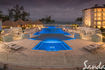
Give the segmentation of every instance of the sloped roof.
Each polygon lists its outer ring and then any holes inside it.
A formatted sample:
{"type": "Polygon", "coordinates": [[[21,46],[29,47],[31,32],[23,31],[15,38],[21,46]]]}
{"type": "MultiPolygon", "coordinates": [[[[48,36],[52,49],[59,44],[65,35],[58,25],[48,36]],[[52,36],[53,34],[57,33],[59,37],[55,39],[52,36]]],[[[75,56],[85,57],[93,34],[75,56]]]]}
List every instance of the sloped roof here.
{"type": "Polygon", "coordinates": [[[25,25],[26,24],[25,21],[24,21],[20,19],[16,21],[16,24],[21,25],[25,25]]]}
{"type": "Polygon", "coordinates": [[[40,24],[38,25],[43,24],[41,21],[36,21],[28,20],[30,21],[25,21],[25,24],[40,24]]]}
{"type": "Polygon", "coordinates": [[[30,20],[28,21],[19,20],[15,22],[9,20],[2,23],[4,24],[1,25],[6,26],[10,26],[17,27],[15,26],[20,25],[33,24],[38,24],[36,25],[44,24],[42,22],[38,21],[34,21],[34,22],[30,20]]]}
{"type": "Polygon", "coordinates": [[[17,26],[17,24],[15,22],[11,21],[5,21],[5,23],[4,21],[2,25],[5,26],[17,26]]]}
{"type": "Polygon", "coordinates": [[[27,24],[32,24],[33,23],[32,20],[28,20],[30,21],[24,21],[26,25],[27,24]]]}

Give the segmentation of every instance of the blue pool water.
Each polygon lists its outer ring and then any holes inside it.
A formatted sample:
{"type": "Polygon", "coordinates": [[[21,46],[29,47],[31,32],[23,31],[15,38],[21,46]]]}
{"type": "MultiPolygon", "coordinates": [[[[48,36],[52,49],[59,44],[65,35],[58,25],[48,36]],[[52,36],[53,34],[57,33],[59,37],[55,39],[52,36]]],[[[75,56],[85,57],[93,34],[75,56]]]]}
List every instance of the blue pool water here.
{"type": "Polygon", "coordinates": [[[53,26],[51,26],[47,28],[41,28],[43,29],[39,32],[34,33],[34,35],[47,34],[59,34],[70,35],[69,33],[62,30],[62,28],[57,28],[53,26]]]}
{"type": "Polygon", "coordinates": [[[41,50],[50,51],[54,51],[67,50],[72,50],[72,48],[68,46],[65,42],[57,40],[46,40],[42,41],[33,48],[31,49],[36,50],[41,50]]]}
{"type": "Polygon", "coordinates": [[[71,40],[75,38],[72,38],[64,36],[65,35],[72,35],[62,30],[62,28],[57,28],[53,26],[49,26],[48,28],[41,28],[43,29],[39,32],[34,33],[34,35],[39,35],[37,37],[33,38],[30,39],[33,40],[43,40],[37,44],[34,48],[31,49],[34,50],[41,50],[50,51],[54,51],[67,50],[71,50],[73,49],[69,46],[63,41],[61,40],[71,40]]]}

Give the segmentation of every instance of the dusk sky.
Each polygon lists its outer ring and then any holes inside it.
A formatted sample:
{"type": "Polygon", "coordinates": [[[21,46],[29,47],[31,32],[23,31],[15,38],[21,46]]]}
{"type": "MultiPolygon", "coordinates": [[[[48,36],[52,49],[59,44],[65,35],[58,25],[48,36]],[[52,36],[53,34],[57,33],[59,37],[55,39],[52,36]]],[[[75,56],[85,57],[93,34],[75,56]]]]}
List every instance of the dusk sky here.
{"type": "Polygon", "coordinates": [[[0,0],[0,10],[2,10],[5,14],[7,11],[7,9],[12,7],[17,4],[22,5],[23,5],[26,10],[30,13],[30,17],[34,20],[44,17],[49,16],[53,16],[51,17],[57,21],[74,21],[77,17],[81,17],[82,15],[82,10],[86,8],[88,8],[94,6],[94,4],[98,4],[100,5],[105,4],[105,0],[0,0]]]}

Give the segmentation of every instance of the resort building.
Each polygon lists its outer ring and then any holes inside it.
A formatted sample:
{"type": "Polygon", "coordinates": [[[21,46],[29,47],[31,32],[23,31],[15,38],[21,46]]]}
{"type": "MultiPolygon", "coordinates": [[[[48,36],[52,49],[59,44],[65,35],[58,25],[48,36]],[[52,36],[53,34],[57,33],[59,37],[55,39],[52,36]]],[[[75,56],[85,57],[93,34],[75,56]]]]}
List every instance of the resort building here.
{"type": "Polygon", "coordinates": [[[103,41],[102,38],[102,34],[100,30],[95,28],[83,27],[78,27],[78,29],[77,29],[80,35],[80,39],[86,40],[94,42],[102,42],[103,41]]]}
{"type": "Polygon", "coordinates": [[[73,37],[77,39],[85,40],[95,42],[103,42],[103,39],[101,30],[97,28],[83,27],[78,27],[75,29],[67,28],[63,27],[63,30],[68,32],[74,35],[73,37]]]}
{"type": "Polygon", "coordinates": [[[2,27],[3,28],[18,27],[26,27],[24,28],[32,27],[30,28],[34,27],[41,28],[43,27],[43,23],[39,21],[32,21],[30,20],[28,21],[19,20],[15,22],[13,21],[7,21],[3,22],[2,27]]]}
{"type": "Polygon", "coordinates": [[[88,8],[83,10],[83,26],[97,28],[105,28],[105,5],[101,6],[95,5],[94,7],[88,8]]]}
{"type": "Polygon", "coordinates": [[[0,23],[1,27],[2,28],[3,28],[2,32],[1,33],[1,37],[2,41],[6,42],[10,42],[16,40],[26,39],[31,37],[33,35],[30,33],[38,31],[42,28],[44,27],[43,23],[39,21],[30,21],[32,20],[28,21],[19,20],[17,21],[13,22],[15,21],[6,21],[2,23],[0,23]]]}

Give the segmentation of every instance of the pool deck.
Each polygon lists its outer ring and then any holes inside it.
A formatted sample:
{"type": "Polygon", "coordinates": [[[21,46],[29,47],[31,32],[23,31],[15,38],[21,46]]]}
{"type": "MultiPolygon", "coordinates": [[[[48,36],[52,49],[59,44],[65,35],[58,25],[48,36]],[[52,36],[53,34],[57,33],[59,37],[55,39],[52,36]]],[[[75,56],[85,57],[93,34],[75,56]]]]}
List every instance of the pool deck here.
{"type": "MultiPolygon", "coordinates": [[[[89,45],[89,44],[93,44],[94,42],[87,41],[78,39],[74,40],[67,40],[63,41],[66,42],[73,50],[64,51],[50,52],[46,51],[32,50],[33,47],[36,47],[34,46],[40,42],[41,41],[36,40],[22,39],[24,40],[15,41],[11,43],[15,43],[15,44],[23,46],[26,49],[15,52],[9,52],[1,47],[3,47],[3,45],[0,45],[1,46],[0,49],[0,62],[2,63],[9,64],[26,67],[37,68],[67,68],[80,67],[84,67],[84,64],[83,64],[85,60],[89,60],[88,64],[97,64],[95,65],[99,64],[100,60],[103,63],[105,63],[105,49],[96,50],[98,51],[94,53],[91,53],[83,49],[83,47],[89,45]]],[[[24,70],[24,69],[20,69],[20,70],[24,70]]],[[[29,70],[27,69],[25,69],[25,70],[29,70]]]]}

